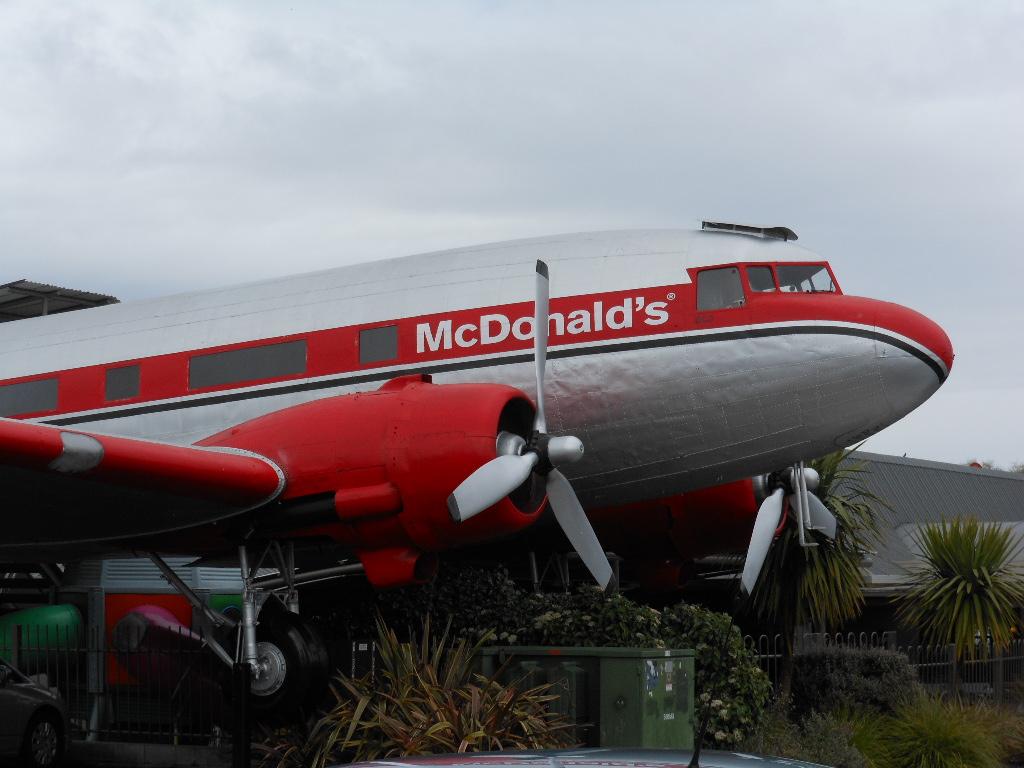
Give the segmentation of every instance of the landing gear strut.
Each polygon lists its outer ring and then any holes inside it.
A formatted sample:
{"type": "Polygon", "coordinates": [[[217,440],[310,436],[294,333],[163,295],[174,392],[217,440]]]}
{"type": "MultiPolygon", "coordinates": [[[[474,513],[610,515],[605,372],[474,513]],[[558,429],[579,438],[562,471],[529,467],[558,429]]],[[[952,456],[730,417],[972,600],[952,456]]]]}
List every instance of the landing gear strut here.
{"type": "Polygon", "coordinates": [[[294,581],[294,558],[290,545],[283,550],[277,543],[272,543],[255,563],[251,563],[247,548],[243,545],[237,549],[243,584],[241,599],[241,620],[237,622],[227,616],[212,611],[173,571],[156,553],[148,554],[166,578],[201,614],[208,625],[207,645],[229,668],[239,664],[249,668],[249,701],[254,714],[260,719],[274,721],[286,720],[318,704],[326,690],[330,672],[329,656],[324,641],[314,627],[298,615],[298,597],[294,581]],[[287,591],[283,602],[277,595],[255,583],[256,574],[268,552],[273,557],[287,591]],[[229,653],[216,638],[217,630],[225,638],[224,629],[236,629],[235,653],[229,653]]]}

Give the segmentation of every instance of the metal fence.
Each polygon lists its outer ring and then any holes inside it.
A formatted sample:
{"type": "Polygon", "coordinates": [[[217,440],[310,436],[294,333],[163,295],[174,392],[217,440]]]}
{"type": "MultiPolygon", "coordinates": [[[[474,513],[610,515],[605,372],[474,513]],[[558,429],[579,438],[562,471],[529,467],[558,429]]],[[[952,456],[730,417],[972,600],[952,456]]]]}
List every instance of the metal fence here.
{"type": "Polygon", "coordinates": [[[162,632],[156,637],[119,637],[116,647],[109,647],[100,633],[44,627],[17,627],[6,637],[0,634],[0,656],[35,681],[57,690],[67,704],[73,738],[90,741],[121,741],[218,746],[230,743],[232,709],[226,695],[229,670],[206,648],[203,637],[184,629],[162,632]]]}
{"type": "MultiPolygon", "coordinates": [[[[926,689],[932,692],[1000,703],[1024,703],[1024,639],[1013,640],[1006,648],[997,648],[980,637],[974,654],[967,658],[957,658],[955,646],[897,645],[895,632],[840,634],[807,633],[796,637],[796,654],[827,648],[877,648],[894,651],[904,655],[926,689]]],[[[762,635],[756,638],[749,635],[744,638],[745,644],[753,653],[774,687],[778,684],[783,659],[788,652],[784,638],[780,635],[762,635]]]]}

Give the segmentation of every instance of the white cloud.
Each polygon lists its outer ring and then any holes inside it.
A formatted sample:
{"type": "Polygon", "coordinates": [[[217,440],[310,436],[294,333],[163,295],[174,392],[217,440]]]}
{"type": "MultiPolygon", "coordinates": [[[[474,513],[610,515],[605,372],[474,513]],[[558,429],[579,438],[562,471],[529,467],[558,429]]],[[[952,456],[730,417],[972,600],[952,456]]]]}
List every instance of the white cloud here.
{"type": "Polygon", "coordinates": [[[948,329],[959,354],[952,379],[930,404],[891,430],[912,452],[957,460],[967,450],[1008,462],[1021,460],[1004,407],[1021,392],[1024,361],[1008,352],[1011,331],[1024,325],[1017,284],[1021,271],[1016,221],[1024,187],[1024,92],[1018,82],[1024,67],[1024,11],[1018,3],[491,3],[202,3],[196,2],[0,3],[0,251],[6,280],[24,276],[138,297],[471,242],[591,228],[696,224],[702,216],[791,226],[833,263],[846,290],[898,301],[931,315],[948,329]],[[1011,395],[949,431],[936,416],[989,386],[997,378],[1011,395]]]}

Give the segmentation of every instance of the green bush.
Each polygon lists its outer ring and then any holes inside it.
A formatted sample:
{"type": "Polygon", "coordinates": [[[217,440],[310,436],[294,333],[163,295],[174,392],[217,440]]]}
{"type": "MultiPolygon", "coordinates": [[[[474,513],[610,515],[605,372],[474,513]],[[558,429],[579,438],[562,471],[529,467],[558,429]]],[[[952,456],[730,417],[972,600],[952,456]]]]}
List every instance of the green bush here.
{"type": "Polygon", "coordinates": [[[497,643],[513,643],[518,641],[517,632],[530,624],[537,607],[525,602],[530,593],[518,588],[504,568],[484,569],[442,565],[439,575],[428,584],[378,591],[363,583],[352,584],[346,600],[338,600],[336,590],[327,590],[318,595],[321,611],[313,611],[314,618],[326,637],[331,638],[338,660],[347,659],[350,641],[375,637],[375,623],[378,616],[402,638],[413,637],[428,616],[439,626],[450,625],[451,635],[474,642],[493,631],[497,643]]]}
{"type": "Polygon", "coordinates": [[[903,654],[876,648],[854,648],[830,647],[820,650],[802,653],[795,656],[792,689],[793,705],[801,715],[811,711],[830,712],[866,708],[885,713],[894,712],[897,707],[921,691],[915,672],[903,654]]]}
{"type": "Polygon", "coordinates": [[[886,768],[998,768],[1002,765],[1003,749],[1000,727],[1004,719],[992,716],[992,709],[973,706],[926,696],[919,696],[912,701],[900,705],[894,715],[881,721],[881,737],[885,743],[886,768]]]}
{"type": "Polygon", "coordinates": [[[787,701],[777,701],[768,711],[756,730],[742,741],[739,748],[745,751],[785,758],[796,759],[839,768],[873,768],[857,748],[855,724],[831,714],[814,712],[798,723],[791,719],[791,709],[787,701]]]}
{"type": "Polygon", "coordinates": [[[718,748],[735,746],[757,726],[771,693],[770,682],[743,641],[740,631],[731,621],[728,615],[685,603],[680,603],[663,610],[661,617],[661,638],[667,648],[694,648],[696,673],[695,686],[698,710],[695,715],[699,722],[701,706],[711,707],[707,736],[708,744],[718,748]]]}
{"type": "Polygon", "coordinates": [[[376,601],[381,613],[391,626],[410,632],[421,626],[427,616],[440,626],[449,625],[453,635],[475,641],[492,634],[496,643],[516,643],[541,607],[530,603],[531,594],[515,584],[504,568],[485,569],[443,565],[436,578],[424,585],[377,593],[376,601]]]}
{"type": "Polygon", "coordinates": [[[571,594],[558,593],[530,595],[526,600],[532,619],[527,627],[519,629],[518,644],[562,646],[603,646],[657,648],[665,647],[661,635],[661,617],[657,610],[635,602],[620,594],[605,596],[599,588],[586,586],[571,594]]]}

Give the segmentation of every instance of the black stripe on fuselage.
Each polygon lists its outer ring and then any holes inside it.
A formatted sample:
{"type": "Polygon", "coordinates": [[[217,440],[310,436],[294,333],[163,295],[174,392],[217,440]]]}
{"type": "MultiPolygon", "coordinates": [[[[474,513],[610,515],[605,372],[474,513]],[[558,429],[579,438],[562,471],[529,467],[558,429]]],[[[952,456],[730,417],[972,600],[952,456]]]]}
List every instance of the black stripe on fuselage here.
{"type": "MultiPolygon", "coordinates": [[[[94,421],[128,417],[303,392],[383,381],[410,374],[432,374],[532,362],[532,351],[500,357],[462,361],[427,363],[396,370],[376,371],[358,374],[342,374],[331,378],[257,390],[211,394],[183,400],[142,405],[107,412],[99,411],[81,415],[40,419],[40,423],[63,426],[94,421]]],[[[930,367],[942,384],[948,375],[939,364],[923,351],[897,338],[881,332],[837,326],[791,326],[740,330],[682,336],[671,336],[613,343],[598,343],[587,347],[552,349],[548,354],[549,360],[634,350],[660,348],[702,343],[792,335],[843,335],[878,340],[909,353],[930,367]]]]}

